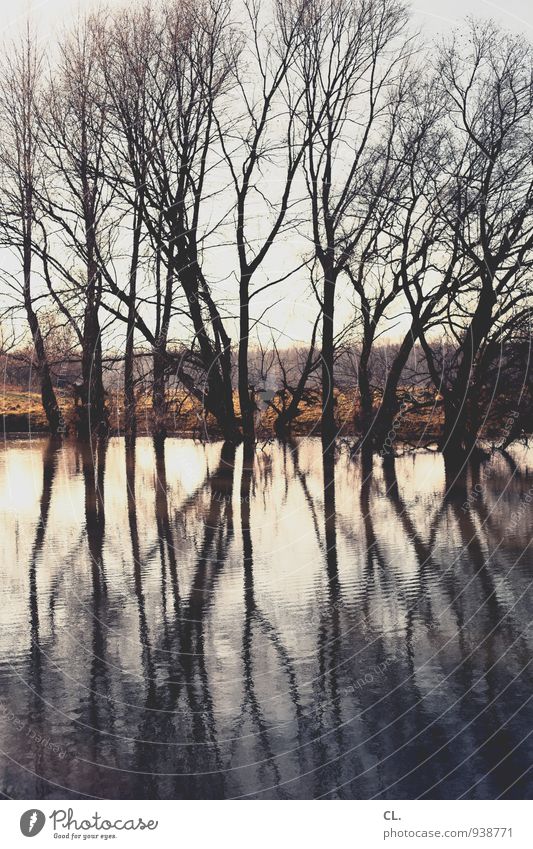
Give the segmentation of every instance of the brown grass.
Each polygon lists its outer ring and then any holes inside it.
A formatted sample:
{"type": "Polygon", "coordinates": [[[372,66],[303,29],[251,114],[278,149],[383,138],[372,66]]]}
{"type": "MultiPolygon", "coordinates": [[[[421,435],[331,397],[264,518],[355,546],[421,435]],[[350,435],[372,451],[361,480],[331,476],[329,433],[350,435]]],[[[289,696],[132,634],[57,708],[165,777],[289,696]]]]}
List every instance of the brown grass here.
{"type": "MultiPolygon", "coordinates": [[[[47,421],[43,411],[39,392],[15,386],[5,386],[0,398],[0,413],[4,418],[5,429],[10,432],[47,431],[47,421]]],[[[398,414],[395,425],[397,437],[401,439],[420,438],[423,434],[426,442],[435,437],[441,429],[442,421],[441,405],[425,391],[410,390],[418,400],[430,404],[415,412],[398,414]]],[[[168,394],[167,428],[170,433],[188,434],[201,432],[204,428],[201,403],[178,390],[171,390],[168,394]]],[[[336,419],[341,433],[347,436],[355,435],[358,416],[358,403],[356,391],[335,391],[336,419]]],[[[292,430],[295,435],[303,435],[315,432],[319,434],[321,410],[320,396],[316,392],[301,404],[301,413],[294,422],[292,430]]],[[[123,398],[116,394],[109,394],[107,400],[111,428],[114,433],[124,432],[124,407],[123,398]]],[[[138,433],[150,433],[152,420],[151,397],[142,393],[137,399],[138,433]]],[[[74,403],[68,391],[55,390],[67,428],[72,429],[75,418],[74,403]]],[[[269,408],[257,416],[257,428],[259,436],[270,436],[274,433],[275,409],[269,408]]],[[[209,414],[206,418],[206,424],[209,431],[216,434],[216,422],[209,414]]],[[[235,392],[235,413],[240,414],[238,397],[235,392]]],[[[375,397],[375,407],[379,405],[379,396],[375,397]]]]}

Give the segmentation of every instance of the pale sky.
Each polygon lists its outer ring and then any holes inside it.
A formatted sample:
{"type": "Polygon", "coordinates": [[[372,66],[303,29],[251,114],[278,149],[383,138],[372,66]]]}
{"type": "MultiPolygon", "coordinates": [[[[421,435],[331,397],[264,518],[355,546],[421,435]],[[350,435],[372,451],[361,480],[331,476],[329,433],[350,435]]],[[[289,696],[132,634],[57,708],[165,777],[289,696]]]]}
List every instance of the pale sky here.
{"type": "MultiPolygon", "coordinates": [[[[467,15],[491,17],[510,28],[520,31],[533,33],[533,6],[529,0],[505,0],[505,4],[486,0],[448,0],[442,3],[435,0],[414,0],[410,6],[423,27],[432,34],[445,30],[458,23],[467,15]]],[[[15,0],[9,3],[4,0],[2,28],[5,33],[10,30],[15,31],[20,20],[25,18],[29,10],[49,34],[51,29],[67,24],[77,13],[99,5],[106,5],[95,0],[15,0]]],[[[112,5],[134,5],[134,0],[125,4],[122,0],[107,0],[112,5]]]]}
{"type": "Polygon", "coordinates": [[[479,17],[491,18],[511,29],[521,32],[525,35],[533,35],[533,6],[529,0],[505,0],[505,4],[486,0],[448,0],[444,3],[433,0],[415,0],[411,4],[412,9],[428,33],[444,32],[450,27],[461,22],[465,16],[472,15],[479,17]]]}

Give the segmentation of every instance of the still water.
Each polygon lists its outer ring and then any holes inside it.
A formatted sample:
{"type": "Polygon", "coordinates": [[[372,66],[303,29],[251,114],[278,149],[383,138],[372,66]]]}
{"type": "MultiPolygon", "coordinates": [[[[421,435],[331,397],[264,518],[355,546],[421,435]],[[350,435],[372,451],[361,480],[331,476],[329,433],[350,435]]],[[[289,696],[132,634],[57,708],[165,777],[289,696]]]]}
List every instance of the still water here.
{"type": "Polygon", "coordinates": [[[242,449],[170,438],[157,453],[149,438],[140,438],[131,450],[118,438],[94,447],[37,439],[7,441],[0,450],[0,789],[5,796],[19,798],[514,798],[528,798],[533,793],[531,579],[533,453],[521,448],[471,469],[452,487],[439,454],[421,453],[364,466],[342,449],[324,461],[319,440],[308,438],[289,445],[265,444],[244,462],[242,449]]]}

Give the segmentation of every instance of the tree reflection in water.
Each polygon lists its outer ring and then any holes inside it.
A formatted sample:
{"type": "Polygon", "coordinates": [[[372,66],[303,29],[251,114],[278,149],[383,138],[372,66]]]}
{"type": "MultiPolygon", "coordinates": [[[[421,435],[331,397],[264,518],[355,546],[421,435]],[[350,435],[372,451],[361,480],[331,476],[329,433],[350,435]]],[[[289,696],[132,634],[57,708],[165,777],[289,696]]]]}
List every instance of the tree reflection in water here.
{"type": "Polygon", "coordinates": [[[3,525],[0,672],[2,680],[3,793],[16,797],[203,798],[309,798],[524,797],[528,792],[531,749],[527,721],[531,689],[529,614],[531,515],[522,509],[520,522],[511,520],[531,489],[530,456],[524,451],[470,464],[459,477],[431,453],[394,458],[354,458],[312,439],[263,446],[254,450],[168,438],[165,445],[141,438],[126,447],[120,439],[81,445],[42,440],[7,442],[0,470],[0,512],[3,525]]]}

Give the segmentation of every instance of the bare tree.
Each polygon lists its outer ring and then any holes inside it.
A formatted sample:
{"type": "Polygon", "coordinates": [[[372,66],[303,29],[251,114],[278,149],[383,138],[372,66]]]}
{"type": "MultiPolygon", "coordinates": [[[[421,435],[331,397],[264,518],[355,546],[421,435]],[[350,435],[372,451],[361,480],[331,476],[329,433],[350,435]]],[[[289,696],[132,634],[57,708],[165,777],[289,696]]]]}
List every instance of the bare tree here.
{"type": "Polygon", "coordinates": [[[360,300],[363,322],[363,339],[358,371],[362,408],[363,437],[369,450],[381,450],[400,406],[398,388],[410,356],[422,330],[427,333],[441,322],[445,308],[445,296],[457,267],[457,252],[442,255],[441,235],[444,228],[440,215],[442,203],[439,199],[446,181],[444,170],[446,134],[442,125],[443,107],[432,75],[424,77],[420,66],[415,66],[408,85],[401,98],[393,133],[387,145],[393,165],[391,178],[379,202],[374,205],[374,212],[355,258],[357,265],[348,272],[360,300]],[[408,324],[390,362],[377,412],[372,411],[372,393],[367,371],[371,352],[384,321],[408,324]]]}
{"type": "MultiPolygon", "coordinates": [[[[306,89],[307,146],[305,168],[307,184],[311,205],[312,234],[315,255],[322,271],[323,315],[322,330],[322,434],[326,443],[335,437],[336,430],[334,408],[334,320],[336,287],[339,276],[345,269],[366,229],[383,190],[380,179],[374,185],[372,203],[360,205],[360,196],[365,190],[369,162],[374,160],[375,140],[386,126],[387,136],[391,119],[390,96],[402,72],[407,43],[403,35],[407,20],[404,6],[395,0],[362,0],[356,3],[340,0],[327,4],[317,0],[306,5],[303,46],[300,58],[301,71],[306,89]]],[[[381,170],[383,181],[388,179],[388,169],[385,165],[381,170]]]]}
{"type": "MultiPolygon", "coordinates": [[[[43,68],[43,58],[36,46],[36,41],[28,22],[24,37],[8,49],[2,70],[3,82],[0,91],[0,160],[2,171],[1,196],[1,215],[2,241],[8,250],[14,250],[20,255],[22,275],[22,300],[33,343],[36,370],[39,376],[42,402],[50,430],[54,435],[62,429],[63,423],[54,389],[44,340],[36,307],[37,295],[33,282],[34,242],[36,184],[41,178],[38,162],[38,123],[36,119],[36,108],[39,95],[39,81],[43,68]]],[[[13,288],[19,291],[16,281],[13,288]]]]}
{"type": "Polygon", "coordinates": [[[251,326],[251,299],[266,289],[285,281],[291,276],[291,272],[252,290],[252,283],[278,236],[295,226],[295,209],[298,201],[291,202],[291,190],[305,150],[305,131],[300,115],[304,94],[302,79],[295,73],[297,56],[302,47],[302,15],[305,4],[277,1],[274,5],[274,20],[265,23],[262,6],[255,0],[244,0],[248,28],[245,49],[233,60],[238,99],[233,98],[229,120],[219,112],[217,120],[221,147],[230,171],[235,197],[234,235],[238,257],[239,336],[238,357],[238,387],[244,439],[248,445],[254,442],[254,388],[250,385],[248,364],[251,326]]]}
{"type": "Polygon", "coordinates": [[[445,419],[442,448],[448,458],[457,459],[473,448],[482,419],[479,403],[480,376],[487,357],[502,328],[529,296],[527,281],[532,260],[533,238],[533,177],[531,140],[533,128],[533,52],[523,38],[501,32],[493,23],[483,24],[473,21],[467,31],[442,48],[439,70],[442,79],[441,98],[447,98],[450,146],[449,169],[449,195],[453,201],[443,203],[441,211],[447,228],[446,241],[448,253],[457,252],[463,261],[455,273],[447,294],[447,335],[455,349],[443,372],[439,367],[435,348],[429,345],[425,334],[421,336],[432,379],[443,397],[445,419]]]}
{"type": "MultiPolygon", "coordinates": [[[[102,76],[109,96],[108,131],[104,148],[104,176],[113,188],[118,205],[123,207],[124,215],[121,221],[122,238],[131,246],[126,286],[106,268],[105,281],[112,292],[120,295],[117,306],[125,308],[126,332],[124,356],[124,429],[126,441],[130,444],[135,438],[137,427],[134,363],[136,323],[138,319],[138,289],[142,268],[142,249],[147,237],[145,225],[146,184],[148,167],[155,152],[156,137],[155,128],[151,123],[149,110],[152,76],[156,69],[159,44],[157,26],[151,6],[146,6],[137,11],[122,10],[104,21],[98,14],[90,19],[90,24],[95,33],[102,76]]],[[[159,396],[164,392],[162,369],[159,367],[155,409],[161,411],[164,398],[158,403],[159,396]]],[[[154,359],[154,375],[157,366],[154,359]]]]}
{"type": "MultiPolygon", "coordinates": [[[[226,0],[208,0],[201,4],[168,3],[158,15],[148,8],[129,18],[120,13],[108,35],[108,43],[114,44],[129,77],[136,76],[132,89],[141,85],[141,91],[131,97],[129,91],[118,108],[120,131],[128,160],[129,178],[139,205],[139,186],[142,193],[142,205],[137,209],[138,223],[144,230],[152,252],[150,264],[152,285],[144,296],[137,292],[137,301],[109,277],[110,292],[128,312],[115,311],[116,316],[136,326],[153,351],[153,403],[156,435],[165,437],[165,382],[170,371],[175,373],[188,391],[192,392],[216,419],[226,439],[239,440],[232,398],[230,340],[204,268],[204,256],[218,224],[209,219],[209,210],[220,191],[211,175],[218,162],[212,153],[214,130],[213,105],[231,83],[226,49],[233,32],[226,0]],[[182,344],[178,355],[169,348],[172,322],[188,339],[188,352],[182,344]],[[138,115],[140,96],[143,100],[142,116],[138,115]],[[143,66],[142,81],[138,80],[139,66],[143,66]]],[[[113,61],[106,63],[108,77],[117,71],[113,61]]]]}
{"type": "Polygon", "coordinates": [[[409,321],[409,302],[401,297],[403,290],[417,289],[421,297],[423,290],[423,278],[429,266],[430,249],[435,239],[434,215],[429,188],[433,187],[434,171],[438,166],[438,137],[433,131],[437,113],[432,86],[420,85],[414,68],[403,91],[398,91],[389,135],[376,147],[375,158],[389,169],[387,180],[383,179],[381,169],[372,163],[367,174],[367,192],[360,194],[361,207],[365,202],[370,211],[366,227],[346,268],[346,272],[353,286],[361,319],[361,341],[357,367],[359,399],[358,425],[361,431],[361,442],[370,450],[379,430],[387,431],[395,409],[398,381],[416,335],[410,327],[391,364],[380,409],[374,414],[374,389],[371,382],[371,358],[374,347],[382,334],[401,324],[406,314],[409,321]],[[379,197],[376,202],[376,175],[380,184],[379,197]]]}
{"type": "Polygon", "coordinates": [[[81,20],[59,46],[59,55],[39,111],[40,143],[39,154],[47,164],[46,182],[39,191],[38,202],[42,211],[41,228],[41,253],[50,290],[78,335],[81,347],[81,383],[77,425],[80,436],[87,436],[92,432],[104,433],[108,426],[102,371],[102,341],[100,319],[102,292],[102,271],[100,258],[105,251],[102,243],[110,237],[106,216],[113,199],[102,178],[103,147],[107,128],[107,97],[98,72],[96,41],[87,20],[81,20]],[[51,279],[58,277],[64,287],[59,295],[51,279]]]}

